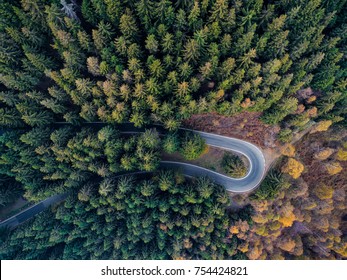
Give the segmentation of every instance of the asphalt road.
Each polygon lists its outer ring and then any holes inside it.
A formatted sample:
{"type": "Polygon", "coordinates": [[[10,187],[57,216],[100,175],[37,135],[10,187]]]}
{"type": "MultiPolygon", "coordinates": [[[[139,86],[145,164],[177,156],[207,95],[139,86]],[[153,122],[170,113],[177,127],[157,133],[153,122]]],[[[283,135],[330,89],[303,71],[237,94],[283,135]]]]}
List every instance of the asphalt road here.
{"type": "MultiPolygon", "coordinates": [[[[248,192],[257,187],[263,178],[265,173],[265,159],[261,150],[257,147],[249,142],[229,137],[203,132],[181,128],[181,130],[192,131],[201,135],[205,140],[208,145],[233,151],[244,155],[249,161],[249,169],[246,176],[242,178],[232,178],[208,169],[194,165],[180,162],[168,161],[161,161],[160,164],[162,168],[180,169],[184,175],[192,177],[207,176],[215,182],[225,187],[228,191],[236,193],[243,193],[248,192]]],[[[0,227],[6,227],[13,228],[47,208],[51,205],[62,201],[66,198],[67,194],[59,194],[51,197],[45,200],[0,223],[0,227]]],[[[136,128],[130,123],[120,124],[119,128],[122,133],[140,133],[145,130],[142,128],[136,128]]],[[[99,126],[103,126],[106,124],[99,122],[87,123],[87,125],[99,126]]],[[[166,133],[162,126],[156,125],[154,127],[161,133],[166,133]]],[[[147,174],[147,172],[133,172],[132,174],[147,174]]],[[[68,123],[55,123],[58,125],[65,125],[68,123]]]]}
{"type": "Polygon", "coordinates": [[[65,200],[68,195],[69,194],[59,194],[48,198],[30,207],[11,217],[5,220],[0,223],[0,228],[3,227],[7,227],[5,228],[11,229],[28,220],[34,216],[35,215],[41,212],[50,206],[50,205],[58,203],[64,200],[65,200]]]}
{"type": "Polygon", "coordinates": [[[203,137],[208,145],[232,151],[234,151],[243,155],[249,160],[249,170],[245,177],[236,179],[227,176],[205,168],[190,164],[178,162],[162,161],[161,164],[163,167],[176,168],[181,168],[183,173],[186,175],[194,177],[203,176],[207,176],[215,182],[225,187],[229,191],[236,193],[243,193],[248,192],[257,187],[263,178],[265,173],[265,159],[261,150],[251,143],[241,140],[229,137],[208,133],[198,131],[194,131],[203,137]]]}

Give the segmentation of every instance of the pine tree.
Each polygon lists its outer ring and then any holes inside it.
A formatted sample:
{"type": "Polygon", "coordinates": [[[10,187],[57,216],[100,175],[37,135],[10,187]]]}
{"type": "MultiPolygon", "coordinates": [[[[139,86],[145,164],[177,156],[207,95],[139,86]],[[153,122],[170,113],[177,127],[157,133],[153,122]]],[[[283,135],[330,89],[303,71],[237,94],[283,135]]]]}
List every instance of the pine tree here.
{"type": "Polygon", "coordinates": [[[122,33],[127,39],[134,38],[137,36],[138,28],[136,24],[136,22],[130,10],[128,9],[127,8],[125,12],[122,16],[121,15],[119,28],[122,33]]]}
{"type": "Polygon", "coordinates": [[[45,111],[42,111],[38,112],[32,112],[24,113],[22,116],[23,121],[28,124],[31,126],[44,126],[49,124],[53,122],[53,118],[51,114],[49,112],[45,111]]]}
{"type": "Polygon", "coordinates": [[[145,46],[148,51],[152,54],[158,52],[159,44],[154,35],[153,34],[149,34],[151,35],[148,35],[146,40],[146,44],[145,46]]]}
{"type": "Polygon", "coordinates": [[[140,0],[142,1],[137,1],[139,2],[135,4],[137,13],[138,16],[144,25],[146,30],[149,30],[151,27],[151,25],[153,17],[154,4],[152,1],[148,0],[140,0]]]}
{"type": "Polygon", "coordinates": [[[15,127],[19,127],[23,125],[22,122],[20,115],[16,109],[14,109],[0,108],[0,124],[3,126],[15,127]]]}

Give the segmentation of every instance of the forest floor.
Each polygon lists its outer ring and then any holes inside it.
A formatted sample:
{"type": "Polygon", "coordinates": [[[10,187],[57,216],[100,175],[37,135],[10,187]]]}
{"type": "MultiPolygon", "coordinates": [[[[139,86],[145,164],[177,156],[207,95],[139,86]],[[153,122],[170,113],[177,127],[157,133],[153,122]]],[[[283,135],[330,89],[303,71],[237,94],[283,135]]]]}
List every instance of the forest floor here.
{"type": "Polygon", "coordinates": [[[233,154],[239,156],[244,163],[248,170],[249,162],[246,157],[239,153],[229,151],[215,147],[209,146],[204,152],[198,159],[194,160],[188,160],[184,159],[182,155],[177,152],[172,154],[162,153],[162,160],[178,161],[195,165],[203,167],[217,172],[224,175],[228,175],[224,170],[222,166],[222,160],[224,155],[228,153],[229,154],[233,154]]]}
{"type": "Polygon", "coordinates": [[[197,114],[182,122],[186,127],[227,136],[249,141],[264,149],[271,148],[275,148],[279,144],[276,140],[276,136],[280,129],[278,126],[272,126],[262,123],[259,118],[262,113],[245,112],[232,116],[223,116],[215,113],[197,114]]]}

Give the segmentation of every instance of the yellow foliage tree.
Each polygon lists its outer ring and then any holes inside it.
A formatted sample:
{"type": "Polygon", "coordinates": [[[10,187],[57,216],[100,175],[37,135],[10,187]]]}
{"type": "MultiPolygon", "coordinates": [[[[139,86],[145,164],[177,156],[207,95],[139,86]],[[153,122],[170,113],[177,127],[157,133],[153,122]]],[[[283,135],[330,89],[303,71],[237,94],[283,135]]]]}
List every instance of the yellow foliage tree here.
{"type": "Polygon", "coordinates": [[[306,101],[308,104],[310,104],[316,100],[318,98],[316,96],[313,96],[309,97],[306,101]]]}
{"type": "Polygon", "coordinates": [[[278,221],[285,227],[289,227],[292,226],[293,223],[296,219],[296,215],[295,217],[294,213],[290,212],[291,213],[288,213],[282,217],[280,217],[278,221]]]}
{"type": "Polygon", "coordinates": [[[327,171],[330,175],[334,175],[337,174],[341,172],[343,168],[342,167],[340,164],[341,163],[335,162],[331,162],[333,163],[329,163],[325,165],[327,171]]]}
{"type": "Polygon", "coordinates": [[[321,184],[314,188],[313,192],[319,199],[323,200],[327,199],[331,199],[333,196],[334,191],[332,187],[324,184],[321,184]]]}
{"type": "Polygon", "coordinates": [[[254,200],[250,202],[252,203],[251,204],[255,210],[255,212],[260,212],[260,213],[267,210],[269,206],[269,202],[266,200],[254,200]]]}
{"type": "Polygon", "coordinates": [[[262,225],[260,226],[255,228],[254,232],[258,235],[263,236],[268,236],[269,234],[269,233],[268,229],[266,225],[262,225]]]}
{"type": "Polygon", "coordinates": [[[295,148],[292,144],[288,144],[284,146],[281,149],[281,154],[289,157],[293,157],[295,154],[295,148]]]}
{"type": "Polygon", "coordinates": [[[225,93],[223,89],[219,90],[218,89],[216,96],[216,100],[220,100],[222,97],[223,99],[223,97],[225,93]]]}
{"type": "Polygon", "coordinates": [[[302,206],[302,209],[306,210],[310,210],[308,211],[312,210],[317,207],[317,203],[313,200],[308,200],[304,202],[302,206]]]}
{"type": "Polygon", "coordinates": [[[183,244],[184,248],[188,249],[192,247],[193,245],[193,244],[189,238],[187,238],[183,240],[183,244]]]}
{"type": "Polygon", "coordinates": [[[240,219],[237,223],[238,227],[241,232],[247,232],[249,229],[249,225],[247,221],[242,221],[240,219]]]}
{"type": "Polygon", "coordinates": [[[238,246],[238,250],[242,252],[243,253],[244,253],[248,252],[249,248],[249,243],[247,242],[245,242],[243,243],[238,246]]]}
{"type": "Polygon", "coordinates": [[[313,107],[307,110],[307,114],[309,117],[313,117],[317,116],[317,108],[315,107],[313,107]]]}
{"type": "Polygon", "coordinates": [[[310,133],[320,132],[325,131],[327,131],[330,126],[332,125],[332,121],[330,120],[324,120],[326,121],[321,121],[315,125],[315,126],[311,131],[310,133]]]}
{"type": "Polygon", "coordinates": [[[285,258],[282,254],[278,252],[279,253],[277,253],[270,255],[270,259],[273,260],[285,260],[285,258]]]}
{"type": "Polygon", "coordinates": [[[255,215],[257,216],[252,216],[252,220],[256,223],[259,224],[263,224],[268,222],[268,221],[267,217],[260,215],[255,215]]]}
{"type": "Polygon", "coordinates": [[[229,228],[229,232],[232,234],[238,234],[239,232],[239,230],[237,226],[232,226],[229,228]]]}
{"type": "Polygon", "coordinates": [[[282,168],[282,172],[286,173],[290,175],[295,179],[299,178],[301,174],[304,170],[304,165],[300,162],[296,160],[293,158],[289,158],[287,162],[282,168]]]}
{"type": "Polygon", "coordinates": [[[281,249],[285,251],[289,252],[293,251],[296,245],[296,244],[294,240],[290,238],[285,238],[287,239],[282,239],[278,246],[281,249]]]}
{"type": "Polygon", "coordinates": [[[324,149],[314,154],[315,159],[322,160],[324,160],[331,156],[333,154],[335,150],[330,148],[326,148],[328,149],[324,149]]]}
{"type": "Polygon", "coordinates": [[[347,150],[344,150],[340,148],[338,151],[336,156],[337,160],[342,161],[347,161],[347,150]]]}
{"type": "Polygon", "coordinates": [[[335,244],[335,247],[332,249],[339,254],[344,258],[347,258],[347,242],[342,242],[338,244],[335,244]]]}
{"type": "Polygon", "coordinates": [[[259,246],[252,246],[248,252],[247,255],[249,259],[254,260],[259,259],[260,255],[261,257],[262,252],[262,248],[259,246]]]}
{"type": "Polygon", "coordinates": [[[276,221],[275,221],[271,223],[270,222],[269,227],[271,231],[276,231],[280,229],[282,225],[280,222],[276,221]]]}

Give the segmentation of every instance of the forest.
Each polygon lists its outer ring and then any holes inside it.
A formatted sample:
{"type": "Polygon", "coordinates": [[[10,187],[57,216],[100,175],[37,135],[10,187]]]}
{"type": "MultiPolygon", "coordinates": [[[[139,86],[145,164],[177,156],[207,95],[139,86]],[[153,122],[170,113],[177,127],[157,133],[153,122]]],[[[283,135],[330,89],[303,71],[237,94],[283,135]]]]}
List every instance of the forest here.
{"type": "MultiPolygon", "coordinates": [[[[33,203],[61,193],[69,193],[68,199],[13,230],[1,229],[0,259],[339,259],[347,257],[346,219],[347,103],[347,0],[341,0],[123,0],[0,0],[0,208],[5,207],[21,196],[33,203]],[[233,195],[206,178],[185,178],[178,170],[162,170],[159,165],[163,153],[179,153],[187,160],[194,160],[206,151],[206,145],[198,134],[178,132],[178,128],[194,116],[212,114],[235,119],[241,114],[258,114],[261,124],[278,129],[274,135],[282,155],[255,192],[243,195],[233,195]],[[144,133],[124,134],[119,126],[130,122],[144,133]],[[292,144],[295,134],[310,130],[300,141],[292,144]],[[146,175],[137,176],[127,174],[141,170],[146,175]],[[163,125],[164,134],[152,126],[163,125]]],[[[226,155],[222,160],[226,174],[241,178],[248,170],[236,155],[226,155]]]]}

